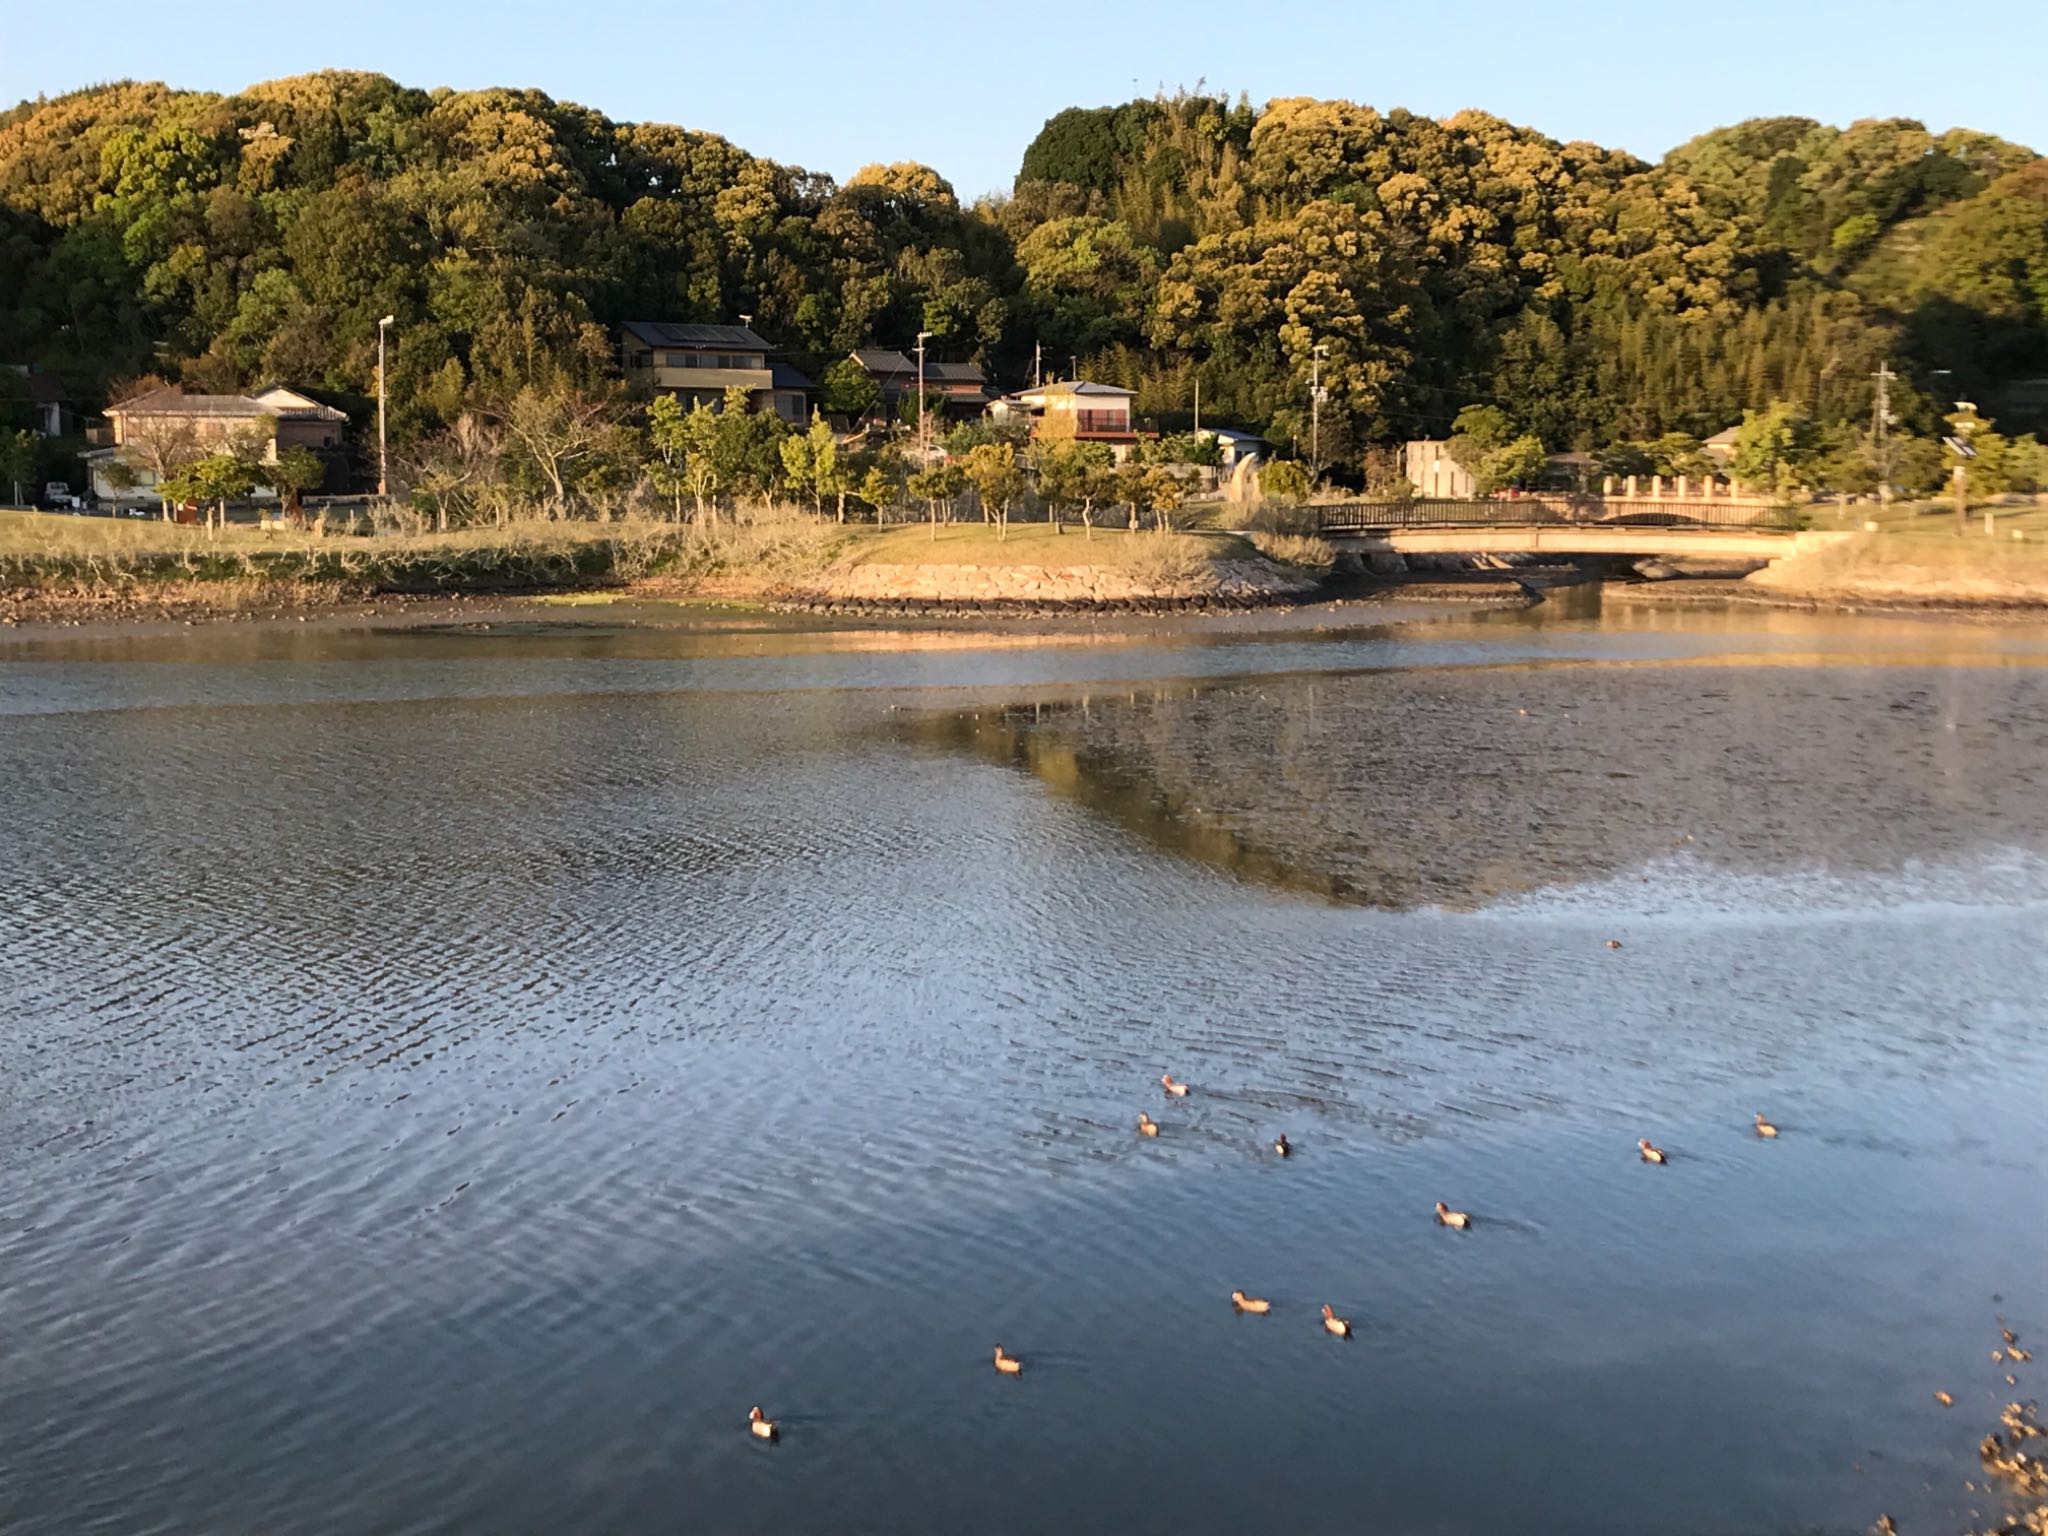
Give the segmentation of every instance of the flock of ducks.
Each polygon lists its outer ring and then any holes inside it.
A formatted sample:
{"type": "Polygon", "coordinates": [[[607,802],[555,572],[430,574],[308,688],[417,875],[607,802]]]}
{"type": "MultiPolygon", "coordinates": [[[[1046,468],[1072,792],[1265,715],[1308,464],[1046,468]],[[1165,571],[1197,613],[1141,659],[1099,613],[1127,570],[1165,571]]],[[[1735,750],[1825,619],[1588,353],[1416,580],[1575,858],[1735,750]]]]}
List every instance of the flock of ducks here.
{"type": "MultiPolygon", "coordinates": [[[[1471,1215],[1438,1199],[1434,1206],[1434,1219],[1440,1226],[1459,1231],[1468,1230],[1474,1224],[1471,1215]]],[[[1229,1293],[1233,1306],[1240,1314],[1267,1315],[1273,1310],[1271,1300],[1250,1295],[1240,1289],[1229,1293]]],[[[750,1432],[757,1438],[773,1441],[779,1438],[779,1426],[756,1405],[749,1413],[750,1432]]],[[[1352,1338],[1352,1322],[1336,1314],[1332,1305],[1324,1304],[1321,1309],[1322,1328],[1334,1337],[1352,1338]]],[[[996,1372],[1013,1377],[1021,1375],[1024,1363],[999,1344],[994,1347],[993,1362],[996,1372]]],[[[1668,1162],[1667,1154],[1644,1137],[1637,1142],[1640,1159],[1647,1164],[1662,1165],[1668,1162]]],[[[1190,1095],[1190,1086],[1165,1072],[1159,1081],[1167,1098],[1184,1099],[1190,1095]]],[[[1143,1138],[1157,1138],[1161,1132],[1160,1124],[1144,1111],[1137,1116],[1137,1132],[1143,1138]]],[[[1779,1129],[1760,1112],[1753,1117],[1756,1136],[1766,1139],[1777,1138],[1779,1129]]],[[[1285,1159],[1294,1151],[1285,1133],[1280,1133],[1272,1144],[1274,1155],[1285,1159]]],[[[2014,1358],[2026,1358],[2013,1350],[2014,1358]]]]}

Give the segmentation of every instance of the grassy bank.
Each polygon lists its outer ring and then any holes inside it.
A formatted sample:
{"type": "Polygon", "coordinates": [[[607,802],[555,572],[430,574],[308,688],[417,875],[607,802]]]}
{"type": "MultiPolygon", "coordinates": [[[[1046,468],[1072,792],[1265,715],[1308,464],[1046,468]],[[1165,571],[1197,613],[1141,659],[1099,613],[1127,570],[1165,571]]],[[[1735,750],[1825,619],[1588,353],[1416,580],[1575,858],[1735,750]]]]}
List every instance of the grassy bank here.
{"type": "Polygon", "coordinates": [[[1044,523],[1014,523],[1005,534],[981,522],[877,527],[822,522],[799,510],[763,507],[705,525],[639,521],[583,522],[524,521],[444,532],[320,532],[237,524],[210,536],[198,527],[143,520],[0,511],[0,612],[11,618],[247,611],[323,605],[384,597],[637,592],[759,598],[842,594],[869,602],[1017,591],[1050,599],[1083,591],[1106,597],[1194,596],[1272,569],[1252,537],[1210,531],[1168,534],[1113,528],[1057,531],[1044,523]],[[1036,583],[1057,576],[1067,583],[1056,591],[1036,583]]]}
{"type": "Polygon", "coordinates": [[[2028,509],[2039,533],[2020,527],[2029,537],[2015,541],[2004,519],[1998,519],[1995,537],[1985,537],[1980,527],[1958,538],[1951,522],[1920,518],[1881,525],[1879,530],[1780,561],[1748,578],[1744,585],[1765,595],[1821,603],[1853,603],[1937,607],[2048,607],[2048,514],[2028,509]]]}
{"type": "Polygon", "coordinates": [[[726,520],[703,527],[655,522],[568,523],[533,520],[441,532],[365,534],[265,528],[236,524],[211,537],[199,528],[150,520],[91,518],[27,512],[0,512],[0,592],[17,602],[168,603],[235,608],[344,600],[390,594],[467,594],[598,590],[660,577],[683,582],[744,571],[765,581],[824,567],[844,540],[834,528],[794,514],[726,520]]]}

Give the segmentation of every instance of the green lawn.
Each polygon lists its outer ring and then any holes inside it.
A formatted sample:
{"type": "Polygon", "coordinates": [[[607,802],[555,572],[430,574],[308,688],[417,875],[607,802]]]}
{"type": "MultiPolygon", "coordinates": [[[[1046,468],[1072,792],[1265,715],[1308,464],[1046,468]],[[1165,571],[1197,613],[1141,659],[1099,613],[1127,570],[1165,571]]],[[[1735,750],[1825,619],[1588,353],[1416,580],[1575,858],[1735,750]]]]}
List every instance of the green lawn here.
{"type": "MultiPolygon", "coordinates": [[[[1148,530],[1133,534],[1125,526],[1098,527],[1090,538],[1077,526],[1058,534],[1046,523],[1013,523],[1001,539],[996,528],[975,522],[939,525],[935,536],[930,525],[911,525],[880,530],[851,528],[842,558],[852,564],[945,565],[1116,566],[1156,557],[1161,536],[1148,530]]],[[[1197,548],[1204,556],[1221,559],[1254,558],[1257,552],[1240,536],[1207,531],[1170,535],[1174,541],[1197,548]]]]}

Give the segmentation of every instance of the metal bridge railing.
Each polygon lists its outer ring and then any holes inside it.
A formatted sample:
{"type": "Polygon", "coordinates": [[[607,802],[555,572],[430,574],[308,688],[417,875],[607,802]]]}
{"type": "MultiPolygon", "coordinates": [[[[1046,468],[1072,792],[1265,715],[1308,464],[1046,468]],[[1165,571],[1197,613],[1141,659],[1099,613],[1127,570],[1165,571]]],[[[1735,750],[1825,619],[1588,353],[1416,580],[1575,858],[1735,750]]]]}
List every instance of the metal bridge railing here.
{"type": "Polygon", "coordinates": [[[1366,533],[1412,529],[1444,529],[1535,526],[1724,528],[1757,531],[1792,531],[1800,525],[1796,510],[1753,499],[1699,498],[1613,498],[1534,495],[1508,499],[1463,500],[1425,499],[1320,503],[1306,509],[1315,515],[1320,534],[1366,533]]]}

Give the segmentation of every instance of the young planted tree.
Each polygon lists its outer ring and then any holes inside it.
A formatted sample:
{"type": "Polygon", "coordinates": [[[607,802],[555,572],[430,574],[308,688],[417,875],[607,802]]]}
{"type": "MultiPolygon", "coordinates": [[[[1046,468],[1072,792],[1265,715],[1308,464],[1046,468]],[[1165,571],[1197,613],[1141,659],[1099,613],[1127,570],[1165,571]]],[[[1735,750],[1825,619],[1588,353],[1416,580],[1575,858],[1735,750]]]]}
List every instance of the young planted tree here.
{"type": "Polygon", "coordinates": [[[1162,466],[1155,466],[1146,471],[1144,491],[1147,504],[1154,515],[1156,528],[1162,533],[1171,531],[1173,514],[1186,500],[1187,483],[1179,474],[1162,466]]]}
{"type": "Polygon", "coordinates": [[[872,510],[876,524],[881,526],[887,508],[895,503],[896,495],[895,483],[878,463],[868,467],[854,494],[872,510]]]}
{"type": "Polygon", "coordinates": [[[1008,444],[985,443],[976,447],[968,454],[964,467],[965,476],[975,489],[985,517],[996,522],[999,541],[1007,538],[1008,517],[1011,506],[1023,492],[1025,481],[1016,461],[1015,450],[1008,444]]]}
{"type": "Polygon", "coordinates": [[[683,521],[683,498],[689,488],[686,470],[689,442],[687,415],[676,395],[656,395],[647,407],[648,471],[656,490],[671,498],[674,522],[683,521]]]}
{"type": "Polygon", "coordinates": [[[306,492],[318,490],[326,478],[326,464],[317,453],[303,446],[293,446],[278,453],[275,463],[262,466],[262,479],[278,493],[283,509],[296,525],[304,525],[302,498],[306,492]]]}
{"type": "Polygon", "coordinates": [[[1146,466],[1131,458],[1116,466],[1112,478],[1115,499],[1128,507],[1128,528],[1134,532],[1140,528],[1142,511],[1150,504],[1150,477],[1146,466]]]}

